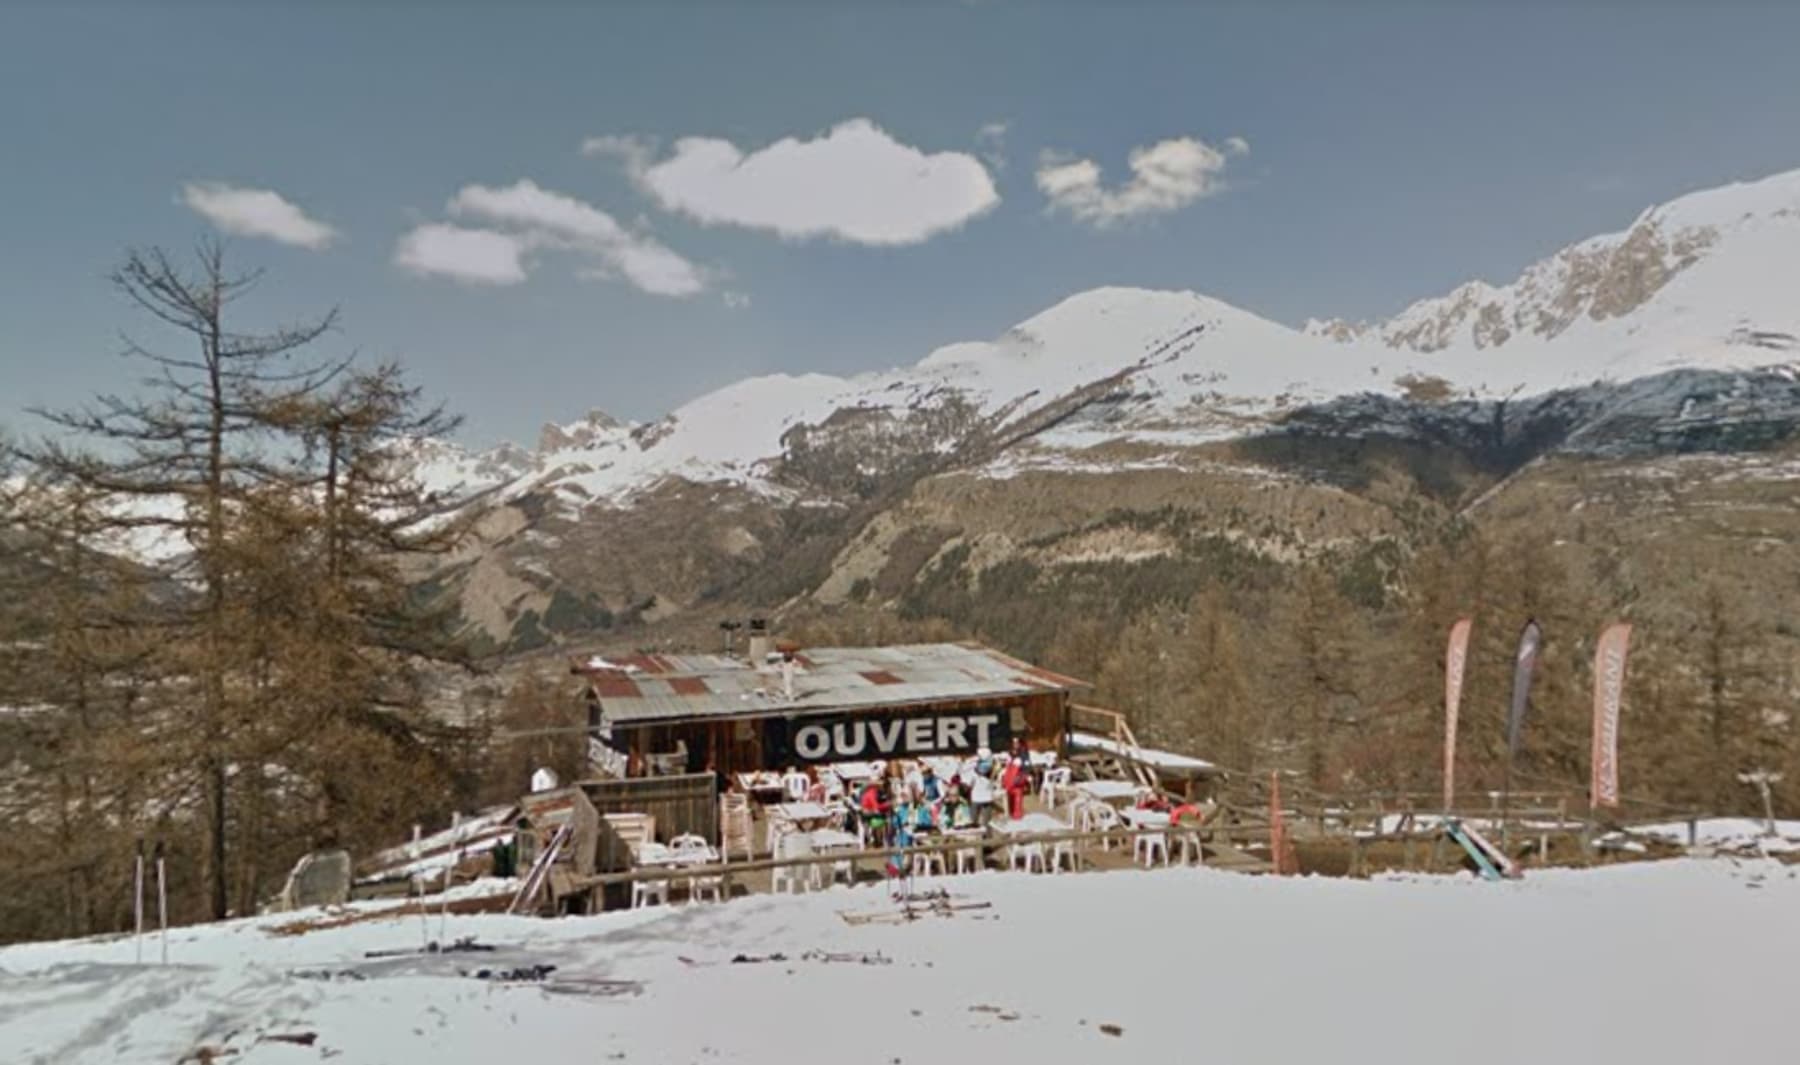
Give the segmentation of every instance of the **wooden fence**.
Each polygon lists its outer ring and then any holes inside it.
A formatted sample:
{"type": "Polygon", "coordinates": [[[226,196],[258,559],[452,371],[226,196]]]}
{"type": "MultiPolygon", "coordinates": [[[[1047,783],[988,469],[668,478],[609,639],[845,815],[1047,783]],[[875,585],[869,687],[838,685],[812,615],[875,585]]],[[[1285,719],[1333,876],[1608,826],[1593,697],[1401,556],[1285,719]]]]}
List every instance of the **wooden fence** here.
{"type": "MultiPolygon", "coordinates": [[[[860,864],[885,863],[891,855],[902,852],[890,847],[870,847],[861,849],[825,851],[798,857],[785,857],[689,866],[642,866],[574,879],[573,890],[593,889],[597,891],[641,881],[720,877],[728,889],[735,879],[750,874],[851,862],[860,864]]],[[[1116,843],[1129,847],[1138,835],[1160,835],[1180,853],[1179,836],[1191,834],[1199,838],[1208,850],[1228,845],[1231,834],[1205,826],[1182,828],[1139,829],[1123,826],[1107,830],[1038,832],[988,835],[976,838],[952,838],[913,843],[902,850],[906,855],[941,854],[950,860],[958,850],[1003,851],[1014,845],[1070,843],[1081,853],[1097,845],[1116,843]]],[[[1267,872],[1267,864],[1236,853],[1229,865],[1251,872],[1267,872]]]]}

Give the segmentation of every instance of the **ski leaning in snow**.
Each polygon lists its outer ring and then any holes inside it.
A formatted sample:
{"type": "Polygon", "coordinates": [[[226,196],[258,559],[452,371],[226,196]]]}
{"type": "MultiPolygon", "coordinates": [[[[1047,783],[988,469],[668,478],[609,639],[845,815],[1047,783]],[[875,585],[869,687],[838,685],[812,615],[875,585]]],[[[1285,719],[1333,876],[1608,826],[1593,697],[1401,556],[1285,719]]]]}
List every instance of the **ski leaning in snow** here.
{"type": "Polygon", "coordinates": [[[1465,823],[1452,818],[1445,823],[1445,832],[1468,853],[1475,862],[1485,880],[1518,879],[1522,875],[1516,864],[1475,829],[1465,823]]]}

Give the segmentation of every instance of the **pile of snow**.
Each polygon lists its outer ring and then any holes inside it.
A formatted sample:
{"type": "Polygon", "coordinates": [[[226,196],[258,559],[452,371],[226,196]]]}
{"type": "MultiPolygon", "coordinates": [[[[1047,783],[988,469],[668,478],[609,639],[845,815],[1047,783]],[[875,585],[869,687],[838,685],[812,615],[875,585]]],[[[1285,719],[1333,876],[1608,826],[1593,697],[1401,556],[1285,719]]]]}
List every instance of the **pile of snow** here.
{"type": "Polygon", "coordinates": [[[1800,870],[1774,864],[1677,862],[1531,874],[1521,882],[1489,885],[1466,878],[1404,878],[1377,882],[1249,877],[1198,869],[1063,876],[989,873],[940,881],[966,909],[902,924],[847,924],[839,912],[893,912],[881,887],[549,921],[498,916],[393,919],[273,938],[268,919],[173,932],[169,968],[133,965],[130,939],[53,943],[0,949],[0,1060],[11,1062],[175,1062],[207,1046],[245,1065],[310,1062],[361,1063],[623,1062],[1141,1062],[1161,1060],[1320,1062],[1372,1056],[1391,1063],[1515,1063],[1524,1052],[1552,1061],[1778,1061],[1791,1056],[1791,1035],[1783,1026],[1800,945],[1800,870]],[[497,951],[367,959],[364,952],[418,947],[425,932],[445,942],[473,935],[497,951]],[[504,983],[459,974],[556,966],[544,979],[504,983]],[[1530,1024],[1494,1026],[1496,1002],[1530,1014],[1530,1024]],[[1370,1017],[1392,1017],[1398,1002],[1404,1018],[1367,1044],[1370,1017]]]}

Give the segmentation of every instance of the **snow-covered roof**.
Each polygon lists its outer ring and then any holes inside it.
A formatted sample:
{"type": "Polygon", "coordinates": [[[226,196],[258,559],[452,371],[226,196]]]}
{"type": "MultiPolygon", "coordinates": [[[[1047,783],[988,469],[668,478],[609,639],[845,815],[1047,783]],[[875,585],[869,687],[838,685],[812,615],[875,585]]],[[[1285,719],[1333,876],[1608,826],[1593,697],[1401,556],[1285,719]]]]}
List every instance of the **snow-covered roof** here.
{"type": "Polygon", "coordinates": [[[1086,733],[1076,732],[1070,735],[1069,746],[1075,750],[1087,750],[1104,752],[1164,771],[1195,776],[1210,776],[1218,772],[1217,766],[1202,759],[1147,747],[1128,747],[1107,738],[1086,733]]]}

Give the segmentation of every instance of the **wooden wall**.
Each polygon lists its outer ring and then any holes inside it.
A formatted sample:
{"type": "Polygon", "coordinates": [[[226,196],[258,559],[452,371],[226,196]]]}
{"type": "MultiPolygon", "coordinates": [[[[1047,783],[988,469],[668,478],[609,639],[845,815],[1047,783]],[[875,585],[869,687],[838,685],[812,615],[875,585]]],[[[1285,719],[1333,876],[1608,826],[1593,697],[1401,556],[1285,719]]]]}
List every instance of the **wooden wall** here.
{"type": "Polygon", "coordinates": [[[655,820],[657,838],[664,843],[679,835],[690,833],[702,836],[716,845],[718,838],[718,805],[716,779],[712,774],[701,773],[672,776],[646,777],[621,780],[593,780],[581,782],[580,786],[602,819],[596,864],[601,871],[614,871],[629,868],[631,861],[622,841],[605,827],[604,814],[629,812],[650,814],[655,820]]]}

